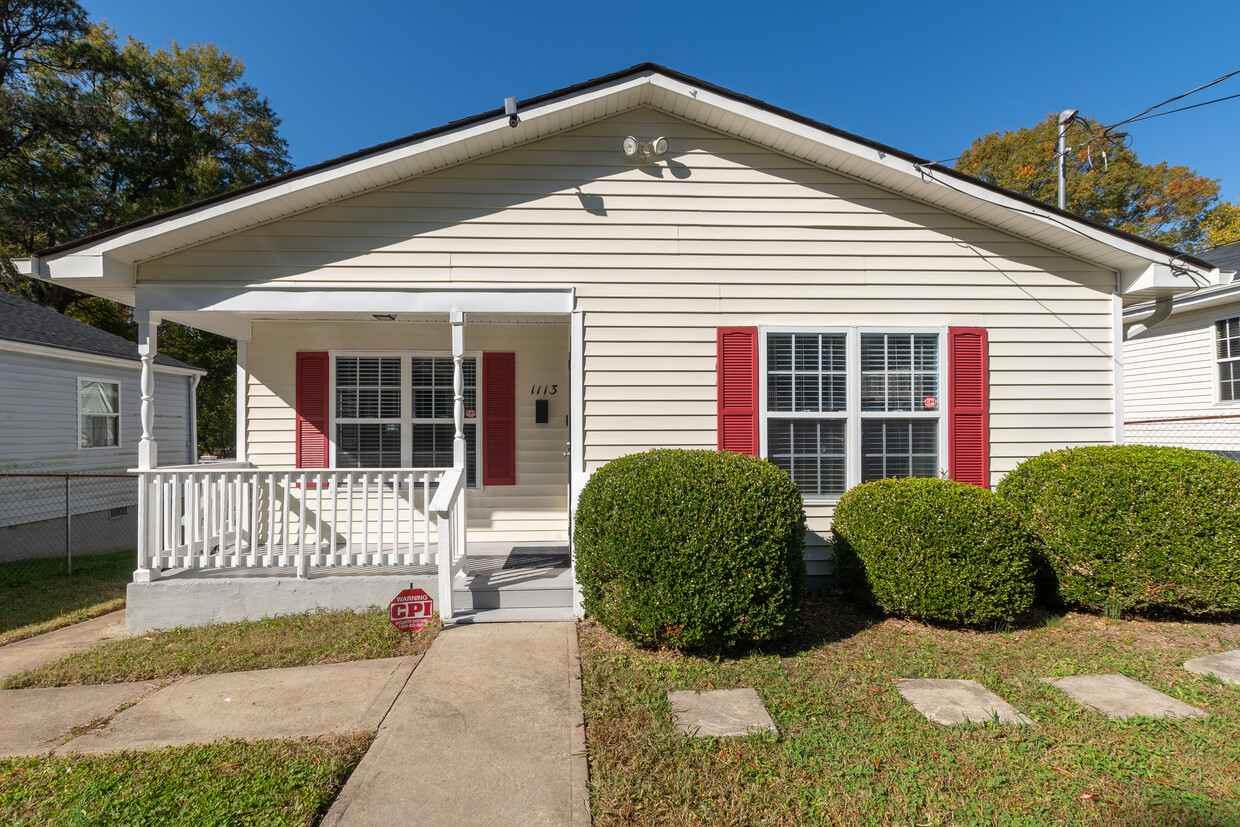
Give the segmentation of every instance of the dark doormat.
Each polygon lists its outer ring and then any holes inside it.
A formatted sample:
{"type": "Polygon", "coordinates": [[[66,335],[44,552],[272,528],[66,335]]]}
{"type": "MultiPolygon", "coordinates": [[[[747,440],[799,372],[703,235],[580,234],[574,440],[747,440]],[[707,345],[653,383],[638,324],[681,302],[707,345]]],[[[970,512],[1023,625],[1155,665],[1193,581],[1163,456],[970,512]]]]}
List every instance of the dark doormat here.
{"type": "Polygon", "coordinates": [[[568,549],[564,547],[553,546],[551,547],[514,547],[502,566],[503,570],[537,568],[570,568],[570,557],[568,549]]]}

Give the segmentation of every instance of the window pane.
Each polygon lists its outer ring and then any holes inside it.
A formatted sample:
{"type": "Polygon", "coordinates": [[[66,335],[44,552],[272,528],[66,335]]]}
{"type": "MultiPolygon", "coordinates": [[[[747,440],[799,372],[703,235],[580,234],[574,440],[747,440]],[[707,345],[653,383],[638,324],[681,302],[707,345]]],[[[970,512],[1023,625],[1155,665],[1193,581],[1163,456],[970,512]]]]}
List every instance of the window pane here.
{"type": "Polygon", "coordinates": [[[771,333],[767,337],[767,411],[819,413],[842,411],[846,405],[846,334],[803,334],[771,333]]]}
{"type": "MultiPolygon", "coordinates": [[[[442,468],[451,467],[453,463],[453,446],[455,431],[454,424],[414,424],[413,429],[413,467],[435,467],[442,468]]],[[[467,485],[476,485],[477,448],[476,441],[476,425],[466,424],[463,428],[466,446],[467,485]]]]}
{"type": "Polygon", "coordinates": [[[769,419],[768,424],[768,456],[771,461],[787,472],[805,496],[839,496],[846,488],[845,435],[845,421],[841,419],[822,420],[802,419],[769,419]]]}
{"type": "Polygon", "coordinates": [[[937,419],[895,420],[862,420],[862,481],[867,482],[890,477],[937,477],[939,468],[937,447],[938,423],[937,419]]]}
{"type": "MultiPolygon", "coordinates": [[[[453,419],[454,394],[453,380],[454,368],[452,357],[415,357],[411,360],[412,366],[411,377],[413,414],[414,419],[453,419]]],[[[463,390],[465,408],[475,408],[477,397],[477,368],[476,359],[464,358],[462,364],[463,390]]]]}
{"type": "Polygon", "coordinates": [[[937,397],[938,380],[938,337],[934,334],[861,334],[862,389],[862,411],[917,411],[933,409],[925,404],[928,398],[937,397]]]}
{"type": "Polygon", "coordinates": [[[336,441],[337,455],[337,468],[385,468],[401,466],[401,426],[397,423],[339,423],[337,427],[336,441]]]}
{"type": "Polygon", "coordinates": [[[118,433],[119,416],[103,415],[82,415],[79,422],[80,438],[80,448],[110,447],[119,445],[118,433]]]}
{"type": "Polygon", "coordinates": [[[1229,319],[1221,320],[1216,323],[1217,343],[1217,357],[1221,359],[1240,358],[1240,317],[1229,319]]]}
{"type": "Polygon", "coordinates": [[[400,418],[400,357],[336,357],[336,415],[340,418],[391,419],[400,418]]]}
{"type": "Polygon", "coordinates": [[[119,385],[111,382],[88,381],[80,383],[79,408],[82,413],[114,413],[118,411],[119,399],[119,385]]]}
{"type": "Polygon", "coordinates": [[[1225,402],[1240,401],[1240,360],[1219,363],[1220,387],[1220,400],[1225,402]]]}

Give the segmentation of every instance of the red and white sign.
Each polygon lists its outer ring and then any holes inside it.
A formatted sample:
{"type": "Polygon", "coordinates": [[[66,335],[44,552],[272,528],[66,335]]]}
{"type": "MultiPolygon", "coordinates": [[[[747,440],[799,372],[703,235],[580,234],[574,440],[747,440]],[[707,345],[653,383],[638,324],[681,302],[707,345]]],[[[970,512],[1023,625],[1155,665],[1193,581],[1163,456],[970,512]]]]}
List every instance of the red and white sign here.
{"type": "Polygon", "coordinates": [[[924,407],[927,409],[935,409],[937,406],[937,398],[934,396],[926,396],[923,401],[924,407]]]}
{"type": "Polygon", "coordinates": [[[400,592],[389,604],[389,621],[401,631],[411,632],[419,630],[426,626],[432,618],[433,610],[433,599],[422,589],[410,588],[400,592]]]}

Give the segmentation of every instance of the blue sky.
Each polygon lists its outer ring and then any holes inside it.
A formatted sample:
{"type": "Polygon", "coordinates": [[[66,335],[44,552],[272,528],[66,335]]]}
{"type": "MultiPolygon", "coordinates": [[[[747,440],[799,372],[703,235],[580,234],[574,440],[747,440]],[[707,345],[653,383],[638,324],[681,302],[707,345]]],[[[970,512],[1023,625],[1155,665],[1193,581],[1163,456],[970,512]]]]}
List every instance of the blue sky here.
{"type": "MultiPolygon", "coordinates": [[[[304,166],[496,107],[509,95],[526,98],[649,60],[933,160],[954,157],[980,134],[1032,124],[1049,112],[1072,108],[1110,124],[1240,68],[1240,2],[1172,2],[1147,0],[1059,2],[747,2],[512,2],[341,0],[82,0],[91,17],[150,44],[213,42],[246,63],[246,78],[272,101],[296,166],[304,166]]],[[[1142,161],[1184,164],[1221,182],[1225,199],[1240,200],[1239,98],[1127,127],[1142,161]]],[[[1168,108],[1240,93],[1239,75],[1168,108]]]]}

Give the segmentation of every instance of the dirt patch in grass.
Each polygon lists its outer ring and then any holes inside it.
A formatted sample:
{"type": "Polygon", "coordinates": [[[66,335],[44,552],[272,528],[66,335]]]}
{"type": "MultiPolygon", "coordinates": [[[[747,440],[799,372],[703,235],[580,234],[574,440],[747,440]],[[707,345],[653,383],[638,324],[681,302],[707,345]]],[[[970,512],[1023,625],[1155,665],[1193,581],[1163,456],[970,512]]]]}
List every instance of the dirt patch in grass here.
{"type": "Polygon", "coordinates": [[[967,631],[866,615],[830,595],[814,594],[794,635],[777,649],[717,660],[641,650],[586,621],[579,628],[595,825],[637,824],[966,824],[1199,825],[1240,823],[1240,689],[1183,670],[1184,660],[1221,651],[1225,627],[1215,623],[1107,620],[1087,615],[1042,615],[1013,630],[967,631]],[[744,687],[753,686],[768,707],[782,736],[710,740],[686,739],[674,730],[665,694],[670,690],[744,687]],[[926,720],[899,696],[894,680],[915,677],[976,679],[1037,721],[1032,727],[942,727],[926,720]],[[1206,719],[1110,721],[1037,680],[1041,677],[1102,672],[1122,673],[1210,713],[1206,719]]]}
{"type": "Polygon", "coordinates": [[[164,679],[185,676],[311,665],[420,654],[429,648],[442,626],[437,618],[410,639],[390,625],[386,608],[359,613],[349,611],[312,613],[250,622],[181,629],[107,642],[90,650],[38,668],[10,676],[3,684],[4,689],[95,684],[164,679]]]}
{"type": "Polygon", "coordinates": [[[228,741],[147,752],[128,752],[82,756],[49,756],[0,760],[0,822],[11,825],[205,825],[316,825],[372,742],[372,734],[364,733],[323,739],[290,741],[228,741]]]}
{"type": "Polygon", "coordinates": [[[73,574],[65,574],[65,562],[60,559],[36,559],[0,564],[0,646],[31,637],[124,608],[127,584],[131,581],[135,562],[134,551],[124,551],[110,554],[74,557],[73,574]]]}

